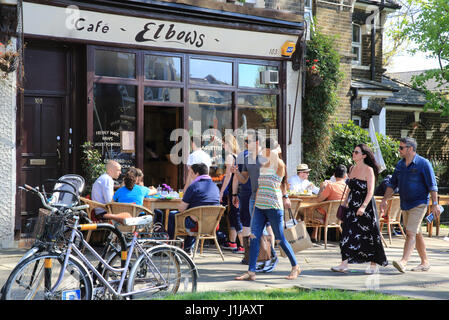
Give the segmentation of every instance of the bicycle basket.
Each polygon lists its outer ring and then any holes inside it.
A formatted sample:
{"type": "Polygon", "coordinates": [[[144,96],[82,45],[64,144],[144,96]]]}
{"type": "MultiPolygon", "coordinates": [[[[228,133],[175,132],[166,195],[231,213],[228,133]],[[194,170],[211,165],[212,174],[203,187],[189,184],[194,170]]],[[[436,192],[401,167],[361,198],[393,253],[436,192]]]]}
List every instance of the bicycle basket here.
{"type": "Polygon", "coordinates": [[[65,217],[60,215],[48,214],[43,214],[39,216],[35,230],[35,237],[36,241],[45,242],[56,242],[61,240],[64,238],[65,222],[65,217]]]}

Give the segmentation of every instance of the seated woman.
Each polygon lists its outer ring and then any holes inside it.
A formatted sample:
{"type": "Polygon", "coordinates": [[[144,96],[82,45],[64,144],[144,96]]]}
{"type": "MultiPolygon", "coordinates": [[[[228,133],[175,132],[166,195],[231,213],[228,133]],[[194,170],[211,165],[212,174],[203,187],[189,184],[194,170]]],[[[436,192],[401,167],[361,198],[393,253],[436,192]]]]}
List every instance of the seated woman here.
{"type": "MultiPolygon", "coordinates": [[[[139,175],[139,171],[135,167],[131,167],[125,175],[123,180],[125,185],[121,187],[115,192],[113,197],[113,201],[123,203],[133,203],[139,205],[143,205],[143,200],[144,198],[156,193],[156,191],[146,187],[138,184],[143,177],[141,170],[140,172],[141,176],[139,175]]],[[[107,213],[102,217],[106,219],[111,219],[123,223],[124,219],[132,217],[128,212],[122,212],[124,213],[115,214],[107,213]]]]}

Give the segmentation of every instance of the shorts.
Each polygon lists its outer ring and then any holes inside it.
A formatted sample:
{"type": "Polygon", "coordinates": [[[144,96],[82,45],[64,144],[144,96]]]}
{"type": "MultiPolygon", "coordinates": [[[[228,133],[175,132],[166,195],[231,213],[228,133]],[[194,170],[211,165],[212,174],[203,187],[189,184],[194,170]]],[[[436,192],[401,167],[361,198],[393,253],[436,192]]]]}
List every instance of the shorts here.
{"type": "Polygon", "coordinates": [[[239,206],[240,220],[243,227],[250,227],[251,220],[251,216],[249,208],[249,202],[251,195],[252,194],[244,194],[240,195],[239,193],[239,206]]]}
{"type": "Polygon", "coordinates": [[[416,234],[421,233],[422,233],[421,226],[424,217],[427,212],[427,206],[426,204],[422,204],[415,207],[409,210],[402,210],[403,222],[404,227],[405,227],[407,232],[410,231],[416,234]]]}

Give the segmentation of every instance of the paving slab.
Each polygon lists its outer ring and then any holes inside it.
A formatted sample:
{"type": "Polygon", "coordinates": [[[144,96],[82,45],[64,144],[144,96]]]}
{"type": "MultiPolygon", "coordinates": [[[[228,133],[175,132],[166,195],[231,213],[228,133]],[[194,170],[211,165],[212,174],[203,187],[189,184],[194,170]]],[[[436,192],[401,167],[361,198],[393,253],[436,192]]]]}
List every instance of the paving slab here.
{"type": "MultiPolygon", "coordinates": [[[[364,274],[369,264],[358,264],[350,265],[350,272],[345,274],[332,272],[330,268],[339,264],[341,259],[339,246],[337,242],[329,242],[326,250],[322,243],[297,254],[296,256],[302,270],[301,275],[294,281],[283,279],[290,272],[290,265],[288,259],[279,256],[279,263],[272,273],[258,273],[255,281],[237,281],[233,278],[247,271],[247,266],[240,263],[243,255],[224,250],[225,262],[221,259],[214,245],[205,246],[203,255],[198,254],[195,259],[199,272],[198,291],[263,290],[269,288],[280,288],[299,287],[313,289],[331,289],[358,290],[363,291],[372,290],[388,294],[400,295],[417,299],[434,300],[449,300],[449,242],[444,240],[447,232],[444,228],[439,237],[429,238],[425,232],[425,238],[431,269],[426,272],[413,272],[408,270],[420,263],[419,256],[415,250],[408,264],[406,273],[400,273],[392,266],[392,261],[401,258],[404,240],[401,236],[394,236],[390,245],[387,238],[387,246],[385,250],[389,262],[388,266],[379,268],[379,273],[371,275],[364,274]]],[[[24,249],[0,249],[0,288],[4,284],[10,272],[25,251],[24,249]]]]}

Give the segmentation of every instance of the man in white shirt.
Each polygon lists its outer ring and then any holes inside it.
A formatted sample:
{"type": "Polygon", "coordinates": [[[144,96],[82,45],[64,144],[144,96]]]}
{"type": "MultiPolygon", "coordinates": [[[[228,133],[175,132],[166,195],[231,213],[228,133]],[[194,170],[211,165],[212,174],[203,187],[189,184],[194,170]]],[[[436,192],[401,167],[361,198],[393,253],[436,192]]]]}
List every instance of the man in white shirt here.
{"type": "MultiPolygon", "coordinates": [[[[92,187],[91,197],[93,201],[96,201],[105,204],[111,202],[114,194],[114,179],[116,179],[120,176],[121,172],[121,168],[120,164],[113,160],[109,160],[106,165],[106,173],[102,174],[95,182],[92,187]]],[[[106,211],[100,208],[95,208],[95,214],[100,217],[103,216],[106,211]]]]}
{"type": "Polygon", "coordinates": [[[288,179],[290,190],[296,193],[306,193],[303,191],[308,190],[309,193],[310,191],[314,194],[318,194],[320,189],[317,187],[311,182],[308,179],[309,174],[311,170],[308,166],[307,164],[299,164],[297,167],[297,175],[293,176],[288,179]]]}
{"type": "MultiPolygon", "coordinates": [[[[196,137],[192,137],[191,140],[191,148],[193,151],[189,156],[187,162],[188,168],[190,169],[190,167],[194,164],[204,163],[207,167],[209,173],[210,166],[212,165],[212,161],[209,155],[201,149],[201,145],[200,141],[198,141],[196,137]]],[[[184,193],[194,179],[192,175],[192,171],[193,170],[188,170],[188,174],[186,183],[184,187],[184,193]]]]}

